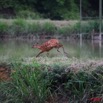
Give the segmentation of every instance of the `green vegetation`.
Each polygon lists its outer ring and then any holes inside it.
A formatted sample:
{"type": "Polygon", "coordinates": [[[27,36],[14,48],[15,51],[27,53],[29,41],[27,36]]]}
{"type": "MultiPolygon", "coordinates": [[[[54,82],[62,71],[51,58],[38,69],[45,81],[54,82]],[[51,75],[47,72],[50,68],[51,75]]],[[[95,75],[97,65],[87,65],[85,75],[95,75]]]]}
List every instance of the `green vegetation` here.
{"type": "MultiPolygon", "coordinates": [[[[0,21],[0,35],[5,37],[5,35],[7,36],[11,36],[15,37],[22,36],[20,37],[25,36],[47,36],[47,35],[49,36],[58,35],[62,37],[63,36],[77,37],[80,31],[80,24],[78,21],[77,23],[65,26],[56,26],[56,24],[52,22],[48,21],[41,23],[39,21],[35,22],[37,21],[31,21],[23,19],[14,19],[16,20],[12,20],[12,22],[8,22],[10,23],[4,21],[0,21]]],[[[92,21],[86,21],[82,22],[81,27],[81,32],[82,30],[84,35],[82,36],[85,38],[90,38],[93,30],[94,30],[95,33],[98,33],[99,31],[99,23],[98,19],[97,21],[90,20],[92,21]]],[[[103,23],[102,25],[102,31],[103,29],[103,23]]]]}
{"type": "Polygon", "coordinates": [[[29,66],[24,66],[20,64],[15,64],[12,66],[15,71],[12,75],[12,82],[2,83],[0,86],[1,88],[2,86],[2,89],[0,89],[3,94],[3,95],[0,94],[2,96],[0,101],[5,102],[5,97],[6,99],[6,101],[8,102],[23,103],[27,103],[25,102],[31,103],[35,101],[35,103],[44,103],[44,102],[47,97],[48,91],[49,93],[49,88],[47,88],[47,84],[48,84],[45,80],[41,78],[41,70],[36,68],[36,63],[35,66],[27,67],[29,66]],[[4,87],[4,91],[2,85],[3,86],[6,86],[6,88],[4,87]],[[8,95],[8,96],[5,95],[9,94],[8,95]],[[18,68],[19,66],[19,70],[18,68]]]}
{"type": "MultiPolygon", "coordinates": [[[[50,57],[52,58],[27,58],[35,54],[36,56],[36,51],[30,50],[31,43],[28,47],[24,41],[23,46],[19,47],[19,42],[17,42],[19,48],[16,47],[13,41],[9,49],[7,48],[8,44],[3,46],[1,41],[1,47],[7,51],[2,52],[3,50],[1,49],[2,54],[0,61],[4,62],[5,61],[10,63],[8,65],[0,63],[0,103],[64,103],[62,102],[71,103],[84,103],[91,102],[89,98],[95,97],[99,97],[103,98],[103,65],[99,64],[101,60],[97,62],[93,62],[93,61],[89,63],[89,61],[84,63],[80,61],[75,58],[71,60],[72,58],[67,59],[67,57],[55,58],[53,53],[50,57]],[[73,60],[74,65],[71,64],[73,60]],[[13,47],[13,50],[10,48],[13,47]],[[16,51],[18,48],[18,52],[16,51]]],[[[88,21],[84,20],[81,25],[79,21],[73,24],[63,25],[56,25],[55,21],[50,22],[50,20],[45,22],[45,19],[58,20],[71,20],[78,20],[80,15],[79,9],[80,9],[80,0],[56,0],[52,1],[48,0],[0,0],[0,39],[7,38],[5,39],[12,38],[34,38],[36,37],[45,38],[45,36],[59,36],[62,38],[68,36],[74,38],[78,38],[80,33],[83,32],[83,38],[87,39],[90,38],[93,33],[99,33],[99,21],[94,18],[94,20],[89,20],[88,17],[98,17],[99,1],[97,0],[82,0],[82,16],[87,17],[88,21]],[[1,19],[5,17],[7,19],[1,19]],[[8,21],[4,21],[8,19],[8,21]],[[80,29],[81,26],[81,31],[80,29]]],[[[85,52],[84,58],[87,56],[86,53],[94,53],[87,51],[87,48],[83,48],[85,52]]],[[[73,50],[70,50],[71,47],[69,47],[69,53],[73,52],[73,50]]],[[[82,55],[79,55],[81,51],[79,50],[78,55],[79,58],[82,55]]],[[[103,30],[103,22],[102,24],[102,32],[103,30]]],[[[81,47],[78,49],[83,49],[81,47]]],[[[93,49],[95,49],[94,47],[93,45],[93,49]]]]}
{"type": "Polygon", "coordinates": [[[1,35],[5,35],[6,32],[8,28],[8,25],[6,23],[2,22],[0,22],[0,33],[1,35]]]}
{"type": "Polygon", "coordinates": [[[39,35],[45,34],[52,35],[55,33],[55,25],[54,24],[49,22],[44,22],[46,23],[41,24],[37,22],[38,23],[32,22],[34,23],[30,23],[23,19],[17,19],[13,21],[13,22],[9,24],[2,22],[0,22],[0,35],[4,36],[4,34],[8,35],[9,36],[15,36],[13,37],[20,36],[27,36],[32,34],[32,35],[36,36],[36,34],[39,35]]]}
{"type": "Polygon", "coordinates": [[[59,102],[59,99],[57,98],[61,98],[60,101],[65,101],[68,103],[75,103],[86,102],[92,97],[102,97],[103,87],[103,67],[96,67],[98,68],[88,73],[88,71],[83,71],[79,70],[77,73],[75,70],[75,72],[70,68],[66,69],[68,68],[65,66],[54,65],[52,66],[41,65],[35,62],[31,65],[25,65],[20,63],[16,63],[10,64],[11,69],[15,71],[11,75],[12,80],[7,82],[8,81],[2,82],[0,84],[0,102],[5,103],[5,102],[8,103],[28,103],[43,103],[47,102],[48,103],[51,101],[55,102],[59,102]]]}
{"type": "Polygon", "coordinates": [[[42,19],[42,16],[39,14],[29,10],[22,10],[17,13],[17,18],[21,18],[30,19],[42,19]]]}
{"type": "MultiPolygon", "coordinates": [[[[52,1],[48,0],[8,0],[10,1],[6,0],[2,0],[4,1],[0,1],[0,17],[3,18],[17,18],[15,17],[24,18],[31,19],[48,18],[58,20],[62,20],[67,19],[65,20],[74,19],[79,19],[79,15],[80,1],[78,0],[56,0],[52,1]]],[[[82,13],[84,17],[98,17],[99,1],[97,0],[83,0],[82,3],[82,9],[83,13],[82,13]],[[96,4],[98,5],[95,5],[96,4]]]]}

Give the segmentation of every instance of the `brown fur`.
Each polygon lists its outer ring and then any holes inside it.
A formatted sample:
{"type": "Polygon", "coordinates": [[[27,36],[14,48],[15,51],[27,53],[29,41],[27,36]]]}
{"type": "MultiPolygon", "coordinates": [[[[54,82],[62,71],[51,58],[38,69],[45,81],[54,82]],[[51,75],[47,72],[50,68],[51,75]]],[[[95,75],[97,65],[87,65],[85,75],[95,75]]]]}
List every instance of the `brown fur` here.
{"type": "Polygon", "coordinates": [[[36,57],[37,57],[41,54],[45,52],[49,52],[51,49],[56,48],[58,52],[60,52],[59,49],[60,48],[62,47],[63,48],[63,52],[66,53],[62,44],[60,44],[58,39],[52,39],[48,40],[48,41],[43,43],[42,45],[33,45],[32,48],[36,48],[40,49],[40,51],[36,57]]]}

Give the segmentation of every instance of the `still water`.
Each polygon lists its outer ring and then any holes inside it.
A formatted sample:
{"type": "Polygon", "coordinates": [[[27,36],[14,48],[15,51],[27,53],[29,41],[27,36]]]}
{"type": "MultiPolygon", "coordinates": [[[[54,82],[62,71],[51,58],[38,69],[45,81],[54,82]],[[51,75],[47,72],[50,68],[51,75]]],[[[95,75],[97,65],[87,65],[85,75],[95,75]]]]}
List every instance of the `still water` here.
{"type": "MultiPolygon", "coordinates": [[[[0,40],[0,62],[14,60],[19,60],[24,58],[28,58],[35,57],[39,52],[39,50],[38,49],[34,49],[33,50],[32,45],[38,42],[40,44],[48,40],[0,40]]],[[[103,48],[102,43],[101,43],[98,41],[91,41],[93,40],[86,41],[86,40],[81,42],[81,44],[79,40],[61,40],[60,38],[60,42],[64,45],[65,50],[69,55],[70,58],[74,57],[79,58],[83,58],[88,59],[93,58],[91,59],[96,58],[103,58],[103,48]]],[[[56,57],[62,57],[64,56],[62,51],[62,47],[60,50],[62,53],[57,52],[57,51],[58,50],[54,49],[50,51],[48,56],[49,58],[56,57]]],[[[44,53],[39,56],[46,57],[47,57],[47,53],[44,53]]]]}

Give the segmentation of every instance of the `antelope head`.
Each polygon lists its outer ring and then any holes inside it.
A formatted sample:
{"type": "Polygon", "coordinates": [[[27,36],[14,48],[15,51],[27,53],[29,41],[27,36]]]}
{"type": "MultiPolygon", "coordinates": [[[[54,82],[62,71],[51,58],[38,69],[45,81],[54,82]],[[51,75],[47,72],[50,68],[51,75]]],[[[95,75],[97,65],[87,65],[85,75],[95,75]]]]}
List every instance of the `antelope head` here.
{"type": "Polygon", "coordinates": [[[40,46],[39,47],[38,43],[35,44],[31,47],[34,48],[38,48],[39,50],[40,46]]]}

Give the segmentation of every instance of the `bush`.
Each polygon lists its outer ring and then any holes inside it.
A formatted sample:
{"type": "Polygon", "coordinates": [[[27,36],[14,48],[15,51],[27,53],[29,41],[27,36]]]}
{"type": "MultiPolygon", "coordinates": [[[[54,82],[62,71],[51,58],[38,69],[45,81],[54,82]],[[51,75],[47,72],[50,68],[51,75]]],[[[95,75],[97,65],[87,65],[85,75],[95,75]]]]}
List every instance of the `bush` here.
{"type": "Polygon", "coordinates": [[[43,24],[42,25],[42,32],[47,35],[53,35],[54,34],[56,30],[56,27],[53,23],[47,22],[43,24]]]}
{"type": "Polygon", "coordinates": [[[8,25],[6,23],[2,22],[0,22],[0,33],[1,35],[7,33],[8,25]]]}
{"type": "Polygon", "coordinates": [[[69,26],[67,27],[58,28],[58,34],[62,35],[63,36],[67,36],[71,35],[70,27],[69,26]]]}
{"type": "MultiPolygon", "coordinates": [[[[56,27],[56,25],[50,22],[41,23],[32,21],[27,21],[24,19],[18,19],[14,20],[10,23],[0,22],[0,35],[4,35],[5,34],[15,36],[13,37],[20,36],[27,36],[32,34],[35,35],[39,36],[44,35],[52,35],[52,36],[54,35],[67,36],[75,38],[79,37],[77,36],[80,32],[83,33],[83,38],[85,39],[89,39],[91,38],[91,34],[93,30],[97,33],[99,32],[99,22],[97,21],[85,21],[81,23],[81,32],[80,29],[80,22],[77,23],[73,25],[69,26],[69,25],[62,27],[56,27]]],[[[102,25],[102,30],[103,28],[103,23],[102,25]]]]}
{"type": "Polygon", "coordinates": [[[87,33],[91,33],[93,30],[94,28],[95,32],[99,32],[99,22],[97,21],[87,21],[89,22],[84,22],[81,26],[81,28],[82,32],[87,33]]]}
{"type": "Polygon", "coordinates": [[[14,21],[13,22],[10,29],[14,32],[12,33],[17,36],[26,35],[28,34],[29,26],[29,25],[25,20],[21,19],[18,19],[14,21]]]}
{"type": "Polygon", "coordinates": [[[18,18],[22,18],[25,19],[23,18],[28,19],[41,19],[41,16],[37,13],[33,12],[29,10],[22,10],[18,12],[17,15],[18,18]]]}
{"type": "Polygon", "coordinates": [[[73,37],[79,33],[80,29],[80,23],[76,23],[75,25],[62,27],[60,28],[58,28],[58,34],[65,36],[70,36],[71,37],[72,36],[73,37]]]}
{"type": "Polygon", "coordinates": [[[34,23],[30,24],[29,31],[29,33],[36,34],[40,34],[42,30],[41,29],[41,25],[37,22],[38,23],[34,23]]]}

